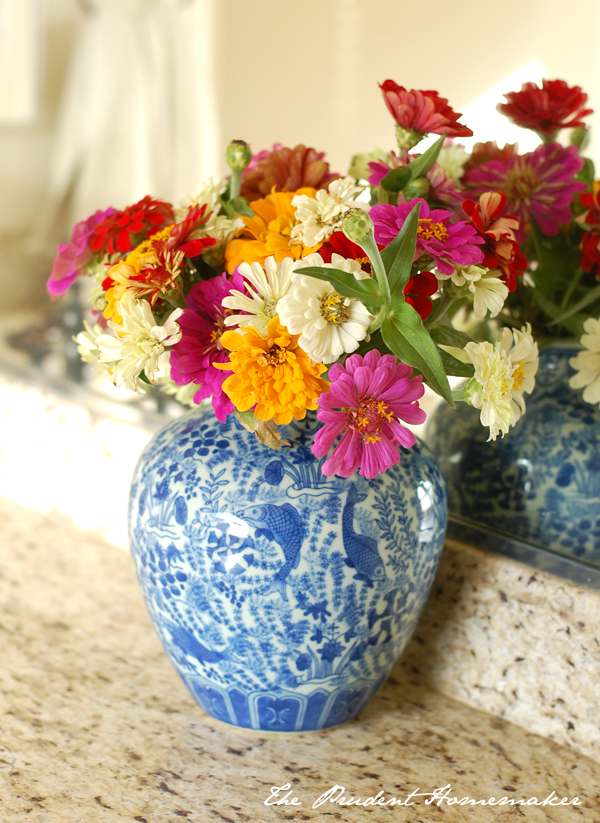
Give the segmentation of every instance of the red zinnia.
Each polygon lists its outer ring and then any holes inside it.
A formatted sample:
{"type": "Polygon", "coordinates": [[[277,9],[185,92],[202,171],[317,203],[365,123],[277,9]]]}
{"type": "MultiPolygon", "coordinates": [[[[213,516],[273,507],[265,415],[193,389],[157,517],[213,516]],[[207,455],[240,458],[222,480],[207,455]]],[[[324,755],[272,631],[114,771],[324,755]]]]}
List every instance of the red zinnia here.
{"type": "Polygon", "coordinates": [[[339,174],[330,172],[329,163],[324,160],[325,153],[299,144],[293,149],[277,145],[272,152],[261,152],[253,158],[252,162],[243,174],[240,194],[250,202],[263,198],[270,194],[273,188],[280,192],[295,191],[304,187],[311,187],[317,189],[327,189],[329,183],[338,178],[339,174]]]}
{"type": "Polygon", "coordinates": [[[508,118],[515,125],[553,136],[560,128],[579,127],[586,125],[581,118],[590,114],[594,111],[584,108],[588,97],[579,86],[569,87],[565,81],[543,79],[541,88],[533,82],[524,83],[519,91],[505,94],[508,103],[498,104],[497,110],[508,118]]]}
{"type": "Polygon", "coordinates": [[[433,133],[440,134],[447,132],[448,137],[470,137],[474,133],[466,126],[457,122],[463,114],[455,112],[448,104],[448,99],[439,96],[438,92],[430,90],[408,90],[389,79],[380,85],[386,105],[397,125],[404,129],[423,134],[433,133]]]}
{"type": "Polygon", "coordinates": [[[174,213],[171,204],[146,196],[134,205],[126,207],[123,211],[117,211],[107,217],[95,227],[91,243],[93,251],[112,254],[125,254],[142,240],[152,235],[166,224],[174,221],[174,213]],[[143,233],[142,237],[138,236],[143,233]]]}
{"type": "Polygon", "coordinates": [[[516,216],[504,213],[507,201],[506,195],[500,192],[495,191],[482,194],[478,203],[468,199],[464,201],[463,208],[471,223],[486,243],[482,248],[484,255],[482,265],[490,269],[499,269],[510,292],[516,289],[518,275],[523,274],[527,264],[527,260],[521,251],[515,234],[519,229],[519,220],[516,216]]]}
{"type": "Polygon", "coordinates": [[[600,262],[600,183],[596,180],[593,185],[593,191],[579,194],[580,200],[586,211],[575,219],[585,226],[586,230],[581,241],[582,256],[581,265],[585,272],[591,272],[600,262]]]}

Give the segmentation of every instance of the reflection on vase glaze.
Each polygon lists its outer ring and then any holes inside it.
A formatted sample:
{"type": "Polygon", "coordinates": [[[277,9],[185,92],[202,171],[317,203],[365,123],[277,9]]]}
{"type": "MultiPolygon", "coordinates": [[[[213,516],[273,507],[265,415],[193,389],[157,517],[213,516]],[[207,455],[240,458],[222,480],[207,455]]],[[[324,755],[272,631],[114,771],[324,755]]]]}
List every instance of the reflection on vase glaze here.
{"type": "Polygon", "coordinates": [[[169,657],[201,706],[211,715],[234,725],[273,731],[307,730],[335,725],[353,718],[376,692],[403,652],[424,606],[441,553],[446,523],[446,488],[435,459],[421,443],[404,452],[400,464],[374,480],[326,478],[310,449],[316,423],[314,413],[285,429],[292,446],[275,452],[263,446],[231,417],[222,426],[209,411],[194,411],[166,427],[148,446],[137,467],[132,488],[130,522],[132,552],[149,611],[169,657]]]}
{"type": "Polygon", "coordinates": [[[457,411],[441,408],[430,418],[426,438],[438,457],[447,480],[450,511],[484,524],[526,541],[532,541],[568,556],[578,557],[600,567],[600,409],[583,401],[581,392],[570,389],[568,381],[573,372],[568,362],[577,349],[564,346],[550,346],[542,352],[534,393],[527,400],[527,413],[504,438],[486,443],[487,431],[479,424],[479,413],[462,403],[457,411]]]}

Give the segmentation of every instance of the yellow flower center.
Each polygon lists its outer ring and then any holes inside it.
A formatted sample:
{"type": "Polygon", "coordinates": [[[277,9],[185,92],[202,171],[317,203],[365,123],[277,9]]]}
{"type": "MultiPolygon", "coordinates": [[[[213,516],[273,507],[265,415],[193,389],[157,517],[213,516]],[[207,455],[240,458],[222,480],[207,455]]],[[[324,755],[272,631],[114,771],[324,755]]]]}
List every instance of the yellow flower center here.
{"type": "Polygon", "coordinates": [[[418,236],[423,239],[426,240],[436,239],[442,242],[448,238],[448,232],[445,226],[441,223],[436,223],[430,218],[423,218],[419,220],[418,236]]]}
{"type": "Polygon", "coordinates": [[[334,292],[321,297],[321,314],[328,324],[336,324],[346,322],[349,318],[347,307],[345,304],[345,298],[334,292]]]}
{"type": "Polygon", "coordinates": [[[393,416],[384,401],[378,401],[373,397],[360,401],[358,409],[345,409],[350,419],[350,425],[361,434],[365,443],[373,443],[381,440],[380,432],[384,422],[390,422],[393,416]]]}
{"type": "Polygon", "coordinates": [[[287,359],[287,349],[275,344],[273,338],[269,338],[267,342],[269,349],[263,354],[259,356],[258,361],[260,363],[264,366],[278,366],[284,364],[287,359]]]}
{"type": "Polygon", "coordinates": [[[518,391],[520,387],[521,387],[525,380],[525,371],[523,363],[519,362],[515,370],[512,375],[513,381],[513,390],[518,391]]]}

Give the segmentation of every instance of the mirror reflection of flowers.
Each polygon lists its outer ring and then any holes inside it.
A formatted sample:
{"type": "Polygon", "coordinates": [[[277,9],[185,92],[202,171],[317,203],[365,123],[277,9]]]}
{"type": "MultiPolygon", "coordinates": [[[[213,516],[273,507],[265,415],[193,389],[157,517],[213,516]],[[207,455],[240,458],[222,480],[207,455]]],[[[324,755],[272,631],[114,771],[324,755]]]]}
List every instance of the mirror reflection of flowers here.
{"type": "MultiPolygon", "coordinates": [[[[590,160],[585,158],[587,97],[581,89],[553,79],[510,93],[498,108],[515,123],[539,134],[540,147],[521,154],[516,144],[477,143],[469,154],[459,142],[473,133],[439,92],[409,89],[390,79],[379,85],[396,136],[394,149],[355,154],[347,172],[331,169],[323,151],[300,144],[292,148],[279,144],[254,154],[243,140],[232,141],[226,152],[230,175],[205,181],[179,206],[147,196],[127,208],[106,207],[75,226],[69,243],[61,245],[47,286],[53,298],[62,295],[82,275],[92,280],[90,315],[77,339],[80,354],[93,370],[139,394],[154,384],[189,406],[210,399],[220,422],[232,414],[282,455],[272,463],[272,472],[315,471],[347,477],[358,471],[370,479],[389,469],[416,440],[410,428],[426,419],[419,404],[426,384],[451,405],[464,401],[476,407],[491,439],[506,435],[526,410],[526,396],[534,390],[539,345],[555,337],[580,338],[585,350],[572,361],[577,373],[572,382],[589,402],[600,403],[600,282],[600,189],[590,160]],[[323,425],[304,447],[301,464],[289,462],[277,425],[299,425],[311,409],[323,425]],[[570,146],[556,141],[565,128],[571,130],[570,146]],[[467,378],[463,388],[451,389],[451,377],[467,378]],[[436,139],[423,150],[419,144],[430,134],[436,139]]],[[[334,655],[335,644],[322,648],[324,656],[334,655]]]]}

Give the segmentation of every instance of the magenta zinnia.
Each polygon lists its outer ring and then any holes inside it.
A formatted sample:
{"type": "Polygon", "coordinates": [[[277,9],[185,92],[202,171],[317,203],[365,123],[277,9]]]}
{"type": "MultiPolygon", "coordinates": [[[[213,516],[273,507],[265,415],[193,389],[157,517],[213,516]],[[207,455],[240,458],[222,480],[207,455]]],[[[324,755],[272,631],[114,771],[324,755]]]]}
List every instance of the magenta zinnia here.
{"type": "Polygon", "coordinates": [[[375,240],[380,247],[389,245],[397,235],[415,204],[420,202],[419,225],[414,261],[425,258],[422,268],[429,269],[435,264],[441,273],[451,275],[455,266],[477,265],[483,261],[483,253],[479,247],[484,241],[472,226],[465,221],[456,221],[455,215],[451,211],[430,208],[424,199],[415,199],[397,206],[387,205],[378,205],[371,208],[370,215],[374,223],[375,240]]]}
{"type": "Polygon", "coordinates": [[[326,476],[350,477],[360,467],[360,474],[370,479],[385,471],[400,461],[399,445],[410,448],[416,441],[414,434],[400,423],[399,418],[410,424],[422,424],[427,416],[416,401],[423,396],[422,376],[411,377],[412,369],[391,355],[382,355],[376,350],[371,350],[363,357],[357,354],[350,356],[343,365],[335,364],[329,369],[330,391],[319,396],[317,417],[325,424],[316,434],[312,450],[317,457],[324,457],[341,434],[340,440],[321,468],[326,476]]]}
{"type": "Polygon", "coordinates": [[[244,280],[236,270],[230,281],[225,274],[193,285],[187,298],[188,307],[178,320],[182,333],[181,340],[172,348],[170,357],[171,377],[178,386],[185,386],[193,382],[200,385],[193,401],[197,403],[212,396],[212,403],[217,419],[224,424],[227,415],[233,413],[235,407],[222,389],[223,383],[230,373],[215,368],[213,364],[229,362],[229,352],[220,344],[220,337],[226,329],[223,318],[230,312],[221,305],[223,299],[235,289],[244,293],[244,280]]]}
{"type": "Polygon", "coordinates": [[[539,146],[535,151],[503,160],[493,160],[470,171],[464,181],[467,189],[477,196],[490,191],[499,191],[507,196],[506,211],[518,217],[520,225],[515,237],[520,244],[525,240],[525,228],[533,219],[545,235],[554,236],[558,233],[560,224],[567,224],[572,220],[571,205],[574,194],[585,189],[585,184],[574,179],[583,167],[584,161],[574,146],[564,147],[556,143],[539,146]]]}
{"type": "Polygon", "coordinates": [[[106,218],[115,213],[114,209],[110,207],[106,211],[99,210],[85,220],[81,221],[74,226],[71,237],[70,242],[66,244],[59,244],[56,258],[53,264],[51,274],[47,282],[47,289],[54,298],[66,292],[75,280],[82,275],[94,256],[94,252],[91,246],[91,239],[97,226],[106,218]]]}

